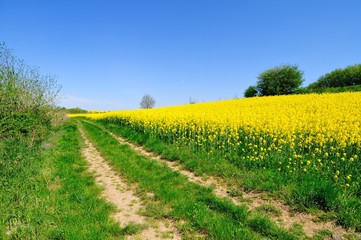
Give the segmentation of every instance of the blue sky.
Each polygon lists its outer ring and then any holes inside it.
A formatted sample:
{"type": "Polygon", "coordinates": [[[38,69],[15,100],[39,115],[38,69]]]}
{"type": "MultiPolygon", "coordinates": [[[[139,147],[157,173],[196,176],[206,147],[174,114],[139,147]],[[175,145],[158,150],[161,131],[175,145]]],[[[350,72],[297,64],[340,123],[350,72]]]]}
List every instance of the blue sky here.
{"type": "Polygon", "coordinates": [[[60,105],[67,107],[76,107],[101,110],[134,109],[138,108],[142,96],[147,93],[155,98],[157,107],[172,105],[187,104],[191,98],[199,102],[242,97],[244,91],[248,86],[256,83],[258,74],[266,69],[282,64],[297,64],[304,73],[305,80],[304,85],[316,81],[318,77],[332,70],[361,62],[361,0],[293,0],[256,0],[252,1],[210,0],[152,0],[54,1],[0,0],[0,42],[5,42],[8,47],[13,49],[16,56],[25,60],[28,65],[39,66],[42,73],[57,75],[57,80],[62,86],[60,105]]]}

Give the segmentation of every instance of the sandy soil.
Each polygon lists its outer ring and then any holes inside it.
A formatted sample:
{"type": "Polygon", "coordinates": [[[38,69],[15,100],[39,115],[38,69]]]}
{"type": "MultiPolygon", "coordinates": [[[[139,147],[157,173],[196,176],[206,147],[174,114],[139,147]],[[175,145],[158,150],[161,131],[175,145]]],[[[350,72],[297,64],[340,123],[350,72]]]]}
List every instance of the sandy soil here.
{"type": "Polygon", "coordinates": [[[140,215],[139,213],[143,206],[141,200],[135,194],[135,186],[129,186],[124,179],[116,173],[100,154],[92,143],[87,138],[83,130],[80,129],[81,134],[84,139],[85,145],[83,149],[83,154],[90,165],[89,169],[95,176],[95,182],[103,188],[102,196],[116,207],[116,210],[112,216],[122,228],[131,223],[140,224],[147,227],[140,233],[136,235],[129,236],[125,239],[145,239],[149,240],[158,239],[181,239],[180,235],[172,222],[168,220],[157,221],[150,224],[145,217],[140,215]]]}
{"type": "Polygon", "coordinates": [[[243,198],[250,200],[245,202],[241,201],[234,197],[230,196],[228,189],[225,183],[223,183],[221,179],[217,179],[213,177],[207,177],[197,176],[192,172],[184,169],[175,162],[166,160],[152,152],[147,151],[141,146],[134,145],[134,144],[121,137],[117,136],[103,128],[106,131],[123,144],[126,144],[139,153],[151,159],[167,164],[172,170],[177,171],[188,178],[192,182],[208,187],[212,186],[214,189],[214,194],[219,197],[229,199],[234,203],[238,205],[243,204],[247,204],[248,208],[252,210],[264,204],[271,204],[281,211],[280,216],[271,216],[271,218],[281,226],[288,229],[295,224],[299,224],[302,226],[304,233],[308,236],[313,236],[320,230],[326,229],[334,233],[330,239],[335,239],[339,240],[346,239],[344,236],[350,233],[354,234],[353,232],[349,232],[341,227],[336,225],[332,222],[315,222],[316,216],[308,213],[301,213],[292,211],[291,207],[279,201],[266,199],[262,198],[263,194],[258,193],[246,192],[239,189],[243,198]]]}

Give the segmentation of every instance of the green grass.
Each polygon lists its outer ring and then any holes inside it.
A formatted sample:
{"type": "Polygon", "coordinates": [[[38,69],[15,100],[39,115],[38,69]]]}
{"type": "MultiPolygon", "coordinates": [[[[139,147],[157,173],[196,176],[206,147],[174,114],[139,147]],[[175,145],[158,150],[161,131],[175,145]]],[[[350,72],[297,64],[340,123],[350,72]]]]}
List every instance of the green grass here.
{"type": "Polygon", "coordinates": [[[225,199],[220,199],[214,196],[211,189],[189,182],[187,178],[172,170],[164,164],[160,164],[134,152],[129,146],[121,144],[108,133],[100,128],[90,123],[82,122],[83,125],[90,139],[97,147],[105,159],[109,161],[115,170],[119,172],[127,179],[131,182],[137,183],[140,190],[146,192],[152,192],[154,195],[154,201],[148,205],[146,210],[149,215],[153,213],[162,213],[157,218],[165,217],[174,219],[178,223],[185,221],[179,227],[183,236],[197,236],[197,234],[204,235],[211,239],[260,239],[264,237],[278,239],[297,239],[295,237],[284,230],[276,226],[271,220],[264,216],[252,216],[245,206],[237,206],[225,199]],[[262,222],[262,230],[256,226],[258,222],[262,222]]]}
{"type": "Polygon", "coordinates": [[[121,229],[109,216],[112,211],[112,207],[99,197],[100,189],[96,186],[92,175],[86,171],[88,163],[81,157],[79,132],[74,122],[69,122],[54,132],[49,140],[31,148],[15,140],[1,141],[0,184],[0,239],[113,239],[118,238],[134,230],[132,226],[126,229],[121,229]]]}
{"type": "Polygon", "coordinates": [[[296,94],[301,94],[320,93],[331,93],[350,92],[354,92],[361,91],[361,85],[354,85],[352,86],[337,87],[329,88],[314,88],[316,89],[308,88],[301,88],[297,90],[296,89],[296,94]]]}
{"type": "MultiPolygon", "coordinates": [[[[343,226],[353,228],[360,232],[361,230],[361,201],[357,196],[348,194],[341,189],[335,186],[330,179],[315,176],[309,177],[304,177],[285,175],[270,169],[247,168],[239,164],[241,161],[226,159],[222,157],[212,156],[193,151],[188,147],[178,146],[171,144],[167,144],[149,135],[136,132],[135,130],[128,126],[123,126],[104,121],[96,121],[100,125],[138,145],[142,145],[147,149],[156,153],[171,161],[178,160],[184,168],[194,172],[198,175],[204,174],[223,178],[229,185],[238,187],[246,191],[255,191],[266,192],[273,197],[281,200],[287,203],[299,211],[316,212],[323,211],[330,215],[335,216],[334,219],[337,223],[343,226]]],[[[278,155],[273,157],[283,157],[278,155]]]]}
{"type": "Polygon", "coordinates": [[[263,211],[263,213],[267,213],[271,214],[271,215],[276,217],[281,216],[281,212],[278,208],[273,205],[269,204],[264,204],[256,208],[256,210],[262,213],[263,211]]]}

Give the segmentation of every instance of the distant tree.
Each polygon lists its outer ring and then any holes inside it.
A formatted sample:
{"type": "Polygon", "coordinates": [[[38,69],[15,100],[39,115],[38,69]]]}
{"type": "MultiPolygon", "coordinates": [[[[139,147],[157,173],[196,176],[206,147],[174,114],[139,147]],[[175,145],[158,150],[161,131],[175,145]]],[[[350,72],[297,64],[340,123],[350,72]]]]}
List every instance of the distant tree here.
{"type": "Polygon", "coordinates": [[[194,99],[194,98],[190,97],[189,100],[189,104],[194,104],[198,102],[194,99]]]}
{"type": "Polygon", "coordinates": [[[277,95],[281,95],[290,94],[294,93],[298,87],[302,84],[303,80],[303,72],[297,68],[299,67],[295,65],[282,65],[270,69],[260,73],[258,77],[258,81],[256,85],[256,89],[261,96],[277,95]]]}
{"type": "Polygon", "coordinates": [[[80,108],[78,107],[74,108],[72,108],[66,109],[66,112],[70,114],[77,114],[84,113],[88,113],[88,111],[80,108]]]}
{"type": "Polygon", "coordinates": [[[144,109],[149,109],[154,107],[155,103],[155,101],[153,97],[147,94],[143,96],[142,99],[140,103],[140,107],[144,109]]]}
{"type": "Polygon", "coordinates": [[[244,93],[244,97],[248,98],[250,97],[254,97],[258,95],[258,91],[257,91],[255,86],[252,85],[250,86],[246,89],[244,93]]]}
{"type": "Polygon", "coordinates": [[[352,65],[347,67],[343,69],[336,69],[333,71],[322,76],[315,82],[309,85],[307,88],[310,89],[329,88],[342,87],[357,85],[361,85],[361,64],[356,64],[358,65],[352,65]]]}

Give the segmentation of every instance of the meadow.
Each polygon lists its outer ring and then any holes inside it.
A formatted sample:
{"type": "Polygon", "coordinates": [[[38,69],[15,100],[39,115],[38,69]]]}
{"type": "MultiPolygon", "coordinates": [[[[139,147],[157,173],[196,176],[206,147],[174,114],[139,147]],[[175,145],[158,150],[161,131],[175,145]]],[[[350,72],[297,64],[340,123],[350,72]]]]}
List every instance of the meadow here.
{"type": "Polygon", "coordinates": [[[268,192],[272,198],[280,199],[298,210],[319,213],[321,219],[331,219],[344,226],[361,230],[361,177],[360,173],[361,139],[361,92],[346,93],[297,95],[285,96],[248,98],[161,108],[88,114],[75,114],[70,117],[85,117],[96,121],[111,130],[116,131],[139,144],[143,144],[153,151],[158,152],[169,159],[183,161],[186,168],[201,174],[216,175],[246,191],[268,192]]]}

